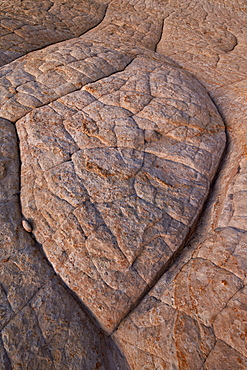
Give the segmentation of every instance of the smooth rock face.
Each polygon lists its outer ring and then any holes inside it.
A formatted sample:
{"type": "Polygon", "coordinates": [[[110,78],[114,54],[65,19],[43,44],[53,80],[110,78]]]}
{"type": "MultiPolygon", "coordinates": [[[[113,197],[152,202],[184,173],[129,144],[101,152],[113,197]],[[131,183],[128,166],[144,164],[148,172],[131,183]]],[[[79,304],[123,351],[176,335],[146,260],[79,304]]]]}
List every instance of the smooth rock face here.
{"type": "Polygon", "coordinates": [[[0,69],[0,116],[17,123],[22,158],[21,177],[21,193],[22,211],[34,234],[60,276],[82,300],[118,345],[128,362],[119,353],[111,340],[106,340],[50,268],[30,236],[22,229],[18,198],[19,161],[14,128],[5,120],[0,122],[3,133],[0,152],[1,239],[1,296],[0,317],[3,321],[0,343],[0,362],[3,369],[35,368],[136,369],[246,369],[246,199],[246,61],[244,57],[246,46],[246,5],[239,1],[165,1],[160,0],[74,1],[36,1],[4,1],[0,4],[2,64],[9,63],[0,69]],[[227,131],[227,151],[212,193],[192,239],[187,243],[207,196],[225,146],[225,128],[216,108],[223,115],[227,131]],[[19,56],[52,43],[57,43],[10,62],[19,56]],[[198,80],[203,83],[218,108],[212,102],[198,80]],[[182,255],[176,255],[186,243],[182,255]]]}

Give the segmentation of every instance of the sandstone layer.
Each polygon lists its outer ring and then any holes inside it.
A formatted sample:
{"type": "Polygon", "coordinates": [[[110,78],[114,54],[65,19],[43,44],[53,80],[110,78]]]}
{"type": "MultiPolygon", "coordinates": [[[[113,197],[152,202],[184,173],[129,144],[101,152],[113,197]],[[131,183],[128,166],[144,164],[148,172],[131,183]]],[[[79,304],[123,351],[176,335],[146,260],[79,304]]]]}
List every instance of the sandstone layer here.
{"type": "Polygon", "coordinates": [[[21,223],[22,217],[20,212],[19,193],[19,156],[16,132],[12,123],[0,118],[0,151],[1,159],[0,186],[1,194],[0,207],[1,211],[0,236],[1,253],[0,258],[0,292],[1,296],[0,311],[0,326],[1,330],[0,349],[0,369],[79,369],[115,369],[117,365],[128,370],[128,366],[110,339],[105,337],[101,330],[94,324],[89,316],[78,302],[64,286],[60,278],[56,275],[30,234],[24,230],[21,223]]]}
{"type": "Polygon", "coordinates": [[[186,1],[174,7],[165,21],[161,40],[157,47],[157,51],[168,56],[195,75],[206,87],[221,113],[226,124],[228,137],[227,150],[220,173],[197,231],[178,261],[160,280],[156,286],[123,324],[115,335],[127,355],[131,367],[141,369],[144,365],[151,369],[157,366],[161,368],[198,369],[246,369],[246,334],[245,330],[246,314],[246,195],[246,60],[244,51],[246,47],[246,5],[242,2],[214,2],[206,1],[194,2],[186,1]]]}
{"type": "Polygon", "coordinates": [[[29,1],[2,2],[1,8],[3,17],[0,42],[4,49],[0,74],[2,128],[10,147],[16,148],[15,130],[9,121],[16,123],[20,143],[21,165],[21,200],[22,212],[41,247],[41,252],[32,238],[22,229],[19,205],[19,163],[17,150],[2,151],[1,171],[4,236],[2,252],[3,322],[1,359],[4,368],[62,368],[181,369],[245,369],[247,364],[245,327],[246,225],[246,194],[245,64],[243,53],[246,41],[246,6],[239,2],[181,1],[112,1],[56,1],[38,2],[34,10],[29,1]],[[80,304],[61,283],[60,277],[86,306],[102,327],[118,345],[128,362],[93,323],[80,304]],[[225,148],[225,128],[218,108],[227,127],[227,149],[206,208],[200,216],[225,148]],[[46,47],[13,61],[16,57],[42,47],[46,47]],[[25,334],[20,341],[17,334],[22,326],[25,334]],[[42,250],[54,268],[54,272],[43,257],[42,250]]]}
{"type": "Polygon", "coordinates": [[[0,66],[4,65],[21,56],[33,50],[39,49],[47,45],[78,36],[82,34],[98,24],[103,19],[107,6],[107,2],[101,1],[102,2],[82,0],[65,1],[61,0],[36,0],[35,3],[30,0],[2,0],[0,6],[0,66]]]}
{"type": "Polygon", "coordinates": [[[174,254],[183,244],[201,210],[224,147],[224,126],[215,108],[199,84],[180,70],[145,58],[137,58],[125,70],[99,82],[87,85],[78,92],[69,94],[42,108],[33,111],[16,123],[21,145],[22,175],[21,197],[24,216],[33,223],[34,235],[43,246],[45,253],[55,269],[72,290],[76,292],[94,314],[105,330],[111,332],[162,271],[174,254]]]}
{"type": "MultiPolygon", "coordinates": [[[[9,85],[1,108],[2,116],[16,122],[20,141],[22,168],[21,195],[23,215],[32,222],[34,234],[56,271],[92,312],[105,330],[110,333],[155,281],[176,253],[184,244],[203,206],[224,148],[224,125],[213,104],[199,83],[190,76],[148,50],[154,48],[155,35],[159,27],[153,14],[147,9],[140,14],[132,7],[120,17],[119,10],[116,3],[109,6],[104,21],[89,34],[33,53],[2,68],[2,80],[7,80],[9,85]],[[130,15],[141,23],[146,19],[146,27],[136,28],[127,39],[125,29],[115,27],[115,23],[124,22],[130,15]],[[67,94],[82,85],[86,86],[75,93],[67,94]],[[116,48],[120,40],[122,45],[116,48]],[[45,106],[35,110],[31,108],[45,106]]],[[[127,29],[128,34],[134,26],[132,21],[127,29]]]]}

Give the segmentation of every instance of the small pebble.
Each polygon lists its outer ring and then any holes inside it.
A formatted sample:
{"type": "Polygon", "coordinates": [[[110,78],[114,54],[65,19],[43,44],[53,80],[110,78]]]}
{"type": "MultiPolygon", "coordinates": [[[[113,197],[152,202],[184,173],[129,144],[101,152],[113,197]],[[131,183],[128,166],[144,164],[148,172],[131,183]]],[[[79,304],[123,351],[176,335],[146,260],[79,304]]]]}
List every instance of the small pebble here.
{"type": "Polygon", "coordinates": [[[22,225],[25,231],[30,232],[28,233],[32,232],[32,227],[28,221],[24,219],[23,221],[22,219],[22,225]]]}

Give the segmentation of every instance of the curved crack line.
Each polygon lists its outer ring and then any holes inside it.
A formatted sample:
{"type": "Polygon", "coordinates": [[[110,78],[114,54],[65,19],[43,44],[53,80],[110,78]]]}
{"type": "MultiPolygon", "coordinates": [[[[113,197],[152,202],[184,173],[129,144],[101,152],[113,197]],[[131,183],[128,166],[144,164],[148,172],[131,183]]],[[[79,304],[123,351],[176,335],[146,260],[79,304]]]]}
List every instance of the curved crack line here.
{"type": "MultiPolygon", "coordinates": [[[[80,37],[86,33],[92,30],[102,23],[106,16],[106,15],[110,1],[108,3],[104,4],[102,2],[102,9],[104,5],[105,5],[102,17],[94,26],[77,35],[68,27],[67,31],[71,32],[73,36],[67,38],[63,38],[58,42],[53,42],[43,45],[39,46],[41,47],[34,48],[27,53],[23,52],[20,52],[16,51],[16,52],[20,53],[17,58],[15,58],[0,66],[0,68],[8,64],[17,59],[27,55],[35,51],[41,50],[48,46],[57,44],[57,43],[70,40],[75,39],[80,37]]],[[[9,15],[7,11],[2,11],[2,13],[4,13],[11,19],[12,19],[11,15],[15,16],[15,14],[11,14],[9,15]]],[[[21,29],[23,25],[10,32],[8,35],[12,35],[16,30],[21,29]]],[[[34,27],[37,26],[41,26],[34,21],[30,24],[34,27]]],[[[63,20],[59,18],[54,14],[53,15],[54,17],[58,19],[59,22],[63,23],[63,20]]],[[[54,5],[54,1],[53,4],[46,10],[47,14],[54,5]]],[[[41,33],[45,29],[41,28],[41,33]]],[[[57,32],[57,27],[55,25],[55,29],[57,32]]],[[[67,24],[64,23],[64,24],[67,28],[67,24]]],[[[34,40],[30,43],[33,44],[34,40]]],[[[11,48],[6,51],[10,50],[11,52],[11,48]]],[[[6,27],[2,26],[3,27],[7,29],[6,27]]],[[[7,34],[3,35],[5,37],[6,35],[7,34]]],[[[12,50],[14,52],[16,50],[12,50]]],[[[60,33],[61,31],[58,30],[60,33]]],[[[89,15],[90,17],[90,12],[89,15]]],[[[13,47],[15,46],[14,44],[13,47]]]]}
{"type": "MultiPolygon", "coordinates": [[[[208,196],[204,202],[204,206],[202,208],[201,212],[198,214],[190,228],[183,242],[180,246],[173,254],[159,272],[157,273],[152,282],[139,298],[135,306],[129,310],[129,311],[122,319],[115,328],[110,334],[110,336],[111,336],[117,331],[123,321],[124,322],[127,318],[131,317],[132,312],[143,302],[145,298],[149,293],[156,285],[162,276],[163,275],[171,269],[174,263],[177,259],[182,253],[186,245],[189,245],[189,241],[190,241],[193,234],[196,229],[197,225],[203,214],[205,210],[207,201],[209,198],[209,194],[213,192],[214,183],[216,180],[216,174],[215,176],[215,180],[211,183],[208,196]]],[[[217,174],[220,170],[220,167],[221,163],[220,162],[217,170],[217,174]]],[[[183,266],[188,263],[190,263],[188,262],[184,264],[183,265],[183,266]]],[[[222,159],[224,157],[223,156],[224,152],[222,155],[222,159]]]]}

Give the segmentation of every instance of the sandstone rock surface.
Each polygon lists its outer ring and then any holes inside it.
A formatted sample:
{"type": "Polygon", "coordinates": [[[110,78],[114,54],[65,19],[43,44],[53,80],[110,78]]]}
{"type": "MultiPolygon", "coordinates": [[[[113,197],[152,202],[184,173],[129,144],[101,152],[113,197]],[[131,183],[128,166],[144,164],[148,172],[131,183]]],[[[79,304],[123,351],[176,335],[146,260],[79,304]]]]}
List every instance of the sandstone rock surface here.
{"type": "Polygon", "coordinates": [[[170,270],[165,273],[156,286],[122,325],[114,335],[127,355],[131,368],[142,369],[142,363],[148,364],[147,368],[154,368],[158,358],[161,364],[159,368],[199,369],[246,369],[246,335],[244,325],[246,319],[245,300],[246,270],[246,126],[246,60],[244,53],[246,42],[246,5],[240,2],[214,2],[206,1],[194,2],[186,1],[174,7],[165,21],[161,40],[157,47],[157,51],[166,55],[197,76],[207,89],[220,111],[226,124],[228,138],[226,155],[214,189],[196,233],[181,256],[170,270]],[[164,348],[172,348],[174,351],[164,351],[164,348]],[[166,347],[156,344],[166,342],[166,347]]]}
{"type": "Polygon", "coordinates": [[[21,56],[29,52],[57,42],[79,36],[98,24],[104,16],[107,5],[107,1],[98,2],[93,0],[75,0],[71,1],[55,0],[36,0],[35,4],[29,0],[2,0],[0,6],[0,66],[4,65],[21,56]]]}
{"type": "Polygon", "coordinates": [[[63,285],[60,278],[55,274],[31,236],[22,228],[19,198],[19,156],[15,129],[12,123],[0,118],[0,145],[1,162],[5,170],[0,180],[1,192],[1,202],[0,245],[1,249],[0,260],[0,292],[1,296],[0,311],[0,328],[1,332],[0,347],[0,369],[75,369],[115,369],[118,363],[121,368],[129,368],[112,343],[92,321],[88,314],[82,308],[63,285]]]}
{"type": "MultiPolygon", "coordinates": [[[[224,148],[224,126],[214,106],[203,89],[195,79],[147,50],[154,47],[153,35],[157,27],[152,13],[142,12],[140,21],[147,16],[151,24],[144,38],[138,27],[127,42],[125,30],[114,32],[116,19],[120,22],[119,8],[109,6],[105,21],[90,34],[77,40],[67,41],[27,56],[2,68],[2,77],[10,82],[8,91],[17,90],[13,97],[7,94],[2,106],[2,115],[15,122],[22,115],[26,115],[16,123],[21,145],[22,179],[21,197],[24,217],[32,221],[36,238],[42,245],[49,260],[66,283],[87,305],[107,332],[111,332],[158,277],[175,254],[184,244],[201,210],[224,148]],[[84,84],[85,88],[75,93],[67,94],[84,84]],[[58,56],[59,64],[53,64],[55,52],[58,56]],[[117,40],[123,42],[120,50],[116,49],[117,40]],[[44,106],[27,114],[34,106],[44,106]],[[98,46],[98,42],[104,42],[104,46],[98,46]],[[127,55],[130,49],[133,56],[127,55]],[[88,82],[97,80],[93,85],[88,82]]],[[[131,7],[128,15],[137,16],[137,11],[131,7]]],[[[122,22],[127,18],[124,12],[122,22]]]]}
{"type": "Polygon", "coordinates": [[[145,58],[137,58],[124,71],[92,84],[88,84],[82,89],[32,112],[16,123],[21,145],[22,177],[21,193],[23,212],[26,218],[32,221],[36,238],[42,244],[46,254],[55,269],[72,290],[76,292],[94,314],[105,330],[111,332],[145,291],[153,282],[184,242],[198,216],[206,197],[224,147],[224,126],[215,108],[199,84],[180,70],[145,58]]]}
{"type": "Polygon", "coordinates": [[[123,359],[109,338],[104,340],[103,335],[61,283],[60,279],[47,264],[31,236],[22,230],[18,199],[19,162],[17,149],[1,153],[0,173],[4,236],[2,266],[3,316],[4,320],[0,355],[5,368],[59,368],[184,369],[245,369],[247,364],[245,324],[246,310],[246,127],[246,94],[244,49],[246,42],[246,6],[238,1],[230,2],[155,0],[81,1],[40,1],[33,10],[28,1],[2,2],[1,9],[3,16],[1,39],[4,51],[0,73],[1,104],[0,111],[4,135],[11,137],[11,145],[16,148],[15,133],[9,121],[16,122],[21,149],[21,199],[22,211],[39,243],[58,274],[83,302],[118,345],[127,360],[123,359]],[[199,224],[195,227],[207,197],[225,147],[225,128],[217,108],[225,121],[228,138],[226,155],[199,224]],[[52,43],[56,43],[11,62],[16,57],[52,43]],[[19,343],[17,334],[22,326],[25,334],[19,343]],[[205,86],[215,103],[216,107],[199,81],[205,86]],[[19,43],[20,47],[17,54],[14,46],[19,43]],[[61,298],[65,303],[61,311],[61,298]],[[69,11],[72,17],[64,16],[69,11]]]}

